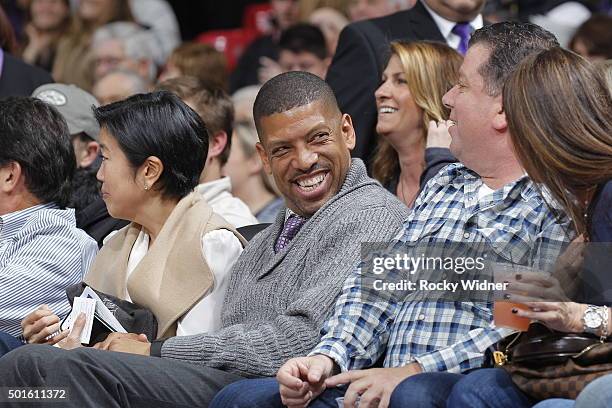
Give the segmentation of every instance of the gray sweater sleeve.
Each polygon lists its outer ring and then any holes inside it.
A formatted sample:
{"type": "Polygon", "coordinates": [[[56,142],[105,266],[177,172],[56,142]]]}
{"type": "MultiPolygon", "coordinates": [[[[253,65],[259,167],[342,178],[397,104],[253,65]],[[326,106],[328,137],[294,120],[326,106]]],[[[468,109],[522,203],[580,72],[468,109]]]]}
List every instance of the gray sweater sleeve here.
{"type": "MultiPolygon", "coordinates": [[[[314,235],[310,241],[316,254],[311,271],[303,280],[298,296],[288,300],[285,311],[266,323],[245,323],[228,326],[214,333],[168,338],[161,347],[161,357],[197,363],[250,377],[259,376],[273,376],[277,370],[288,358],[307,354],[320,340],[320,329],[330,313],[344,281],[360,258],[360,243],[366,241],[387,241],[398,231],[406,214],[400,207],[389,208],[377,202],[380,207],[364,210],[350,214],[345,214],[334,222],[334,229],[340,228],[328,235],[334,239],[314,235]]],[[[281,293],[289,288],[279,287],[277,296],[280,302],[287,298],[281,293]]]]}

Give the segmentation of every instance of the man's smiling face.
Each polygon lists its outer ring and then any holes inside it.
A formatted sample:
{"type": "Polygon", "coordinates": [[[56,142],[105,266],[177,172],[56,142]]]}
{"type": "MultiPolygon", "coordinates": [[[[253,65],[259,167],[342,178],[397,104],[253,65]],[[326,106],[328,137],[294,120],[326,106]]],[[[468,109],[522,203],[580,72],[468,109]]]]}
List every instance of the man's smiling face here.
{"type": "Polygon", "coordinates": [[[342,116],[337,109],[322,101],[314,102],[282,112],[262,117],[259,124],[260,143],[256,146],[267,172],[272,174],[278,187],[284,198],[289,209],[301,216],[310,217],[340,190],[350,166],[350,151],[355,145],[355,135],[350,117],[346,114],[342,116]]]}

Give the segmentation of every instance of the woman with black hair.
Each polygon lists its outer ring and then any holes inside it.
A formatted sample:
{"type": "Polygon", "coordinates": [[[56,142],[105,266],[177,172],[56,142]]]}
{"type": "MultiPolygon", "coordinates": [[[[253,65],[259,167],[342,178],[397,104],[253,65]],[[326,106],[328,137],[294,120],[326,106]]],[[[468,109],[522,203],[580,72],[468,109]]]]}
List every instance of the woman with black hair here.
{"type": "MultiPolygon", "coordinates": [[[[95,109],[94,113],[101,127],[100,138],[103,162],[98,173],[103,197],[111,216],[132,221],[106,242],[84,280],[91,287],[101,292],[144,306],[152,311],[158,322],[157,337],[194,334],[216,329],[220,324],[220,312],[229,273],[245,242],[232,226],[213,212],[205,200],[193,192],[205,163],[208,147],[208,134],[201,117],[170,92],[161,91],[150,94],[136,95],[125,100],[95,109]]],[[[48,310],[38,309],[23,320],[24,336],[29,343],[53,344],[67,337],[66,331],[50,339],[49,335],[57,331],[59,319],[48,310]]],[[[79,345],[63,341],[60,346],[70,348],[79,345]]]]}

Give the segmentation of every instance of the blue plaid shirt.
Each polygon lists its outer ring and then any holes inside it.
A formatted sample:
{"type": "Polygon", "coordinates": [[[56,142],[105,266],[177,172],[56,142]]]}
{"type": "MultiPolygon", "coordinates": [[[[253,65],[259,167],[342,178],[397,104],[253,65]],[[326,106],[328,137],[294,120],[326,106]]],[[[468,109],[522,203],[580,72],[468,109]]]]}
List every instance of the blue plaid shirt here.
{"type": "MultiPolygon", "coordinates": [[[[439,371],[460,372],[482,366],[484,350],[512,332],[508,329],[494,328],[490,303],[440,300],[432,301],[397,301],[377,295],[370,286],[362,285],[362,262],[347,280],[336,305],[334,314],[323,327],[321,341],[311,354],[324,354],[333,359],[343,371],[371,367],[385,351],[384,367],[398,367],[417,361],[425,372],[439,371]]],[[[534,183],[525,176],[479,199],[478,192],[483,183],[479,176],[458,162],[446,167],[430,180],[416,201],[414,207],[401,232],[391,244],[391,248],[408,244],[469,242],[486,247],[502,259],[547,271],[556,259],[563,243],[568,242],[572,234],[568,219],[558,220],[551,211],[534,183]]]]}

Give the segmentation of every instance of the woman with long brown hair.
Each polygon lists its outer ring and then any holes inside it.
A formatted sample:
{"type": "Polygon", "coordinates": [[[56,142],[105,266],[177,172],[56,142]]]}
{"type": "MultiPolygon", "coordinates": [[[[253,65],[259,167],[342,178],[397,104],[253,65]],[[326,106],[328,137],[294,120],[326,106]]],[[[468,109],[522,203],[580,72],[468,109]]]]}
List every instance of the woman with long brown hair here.
{"type": "Polygon", "coordinates": [[[71,20],[69,0],[32,0],[28,7],[29,21],[25,28],[26,40],[22,53],[23,60],[31,64],[36,65],[50,72],[52,69],[59,40],[66,31],[70,25],[71,20]]]}
{"type": "Polygon", "coordinates": [[[604,241],[612,239],[612,225],[608,225],[607,232],[595,207],[602,198],[602,193],[612,191],[612,103],[607,84],[598,69],[583,58],[572,52],[556,48],[533,57],[523,64],[511,78],[504,89],[504,104],[513,144],[518,158],[528,174],[535,182],[544,184],[571,218],[578,233],[588,235],[591,241],[604,241]]]}
{"type": "Polygon", "coordinates": [[[446,120],[450,111],[442,104],[442,96],[458,80],[458,70],[463,59],[456,51],[444,44],[431,42],[415,42],[393,41],[391,45],[391,56],[383,73],[381,83],[375,94],[378,113],[376,130],[380,137],[372,163],[372,175],[378,180],[391,192],[407,205],[411,207],[421,187],[445,165],[456,161],[447,148],[450,141],[448,134],[446,120]],[[446,134],[448,141],[446,146],[432,143],[438,134],[446,134]],[[446,147],[442,149],[425,149],[434,146],[446,147]],[[428,127],[431,132],[431,141],[428,135],[428,127]]]}
{"type": "Polygon", "coordinates": [[[106,24],[119,21],[134,21],[128,0],[81,0],[72,22],[71,26],[59,42],[53,68],[53,77],[58,82],[76,85],[87,91],[91,91],[93,83],[94,60],[90,49],[90,45],[93,33],[96,29],[106,24]]]}
{"type": "MultiPolygon", "coordinates": [[[[606,82],[600,71],[584,58],[570,51],[557,47],[532,56],[523,61],[505,84],[503,95],[503,104],[514,148],[518,159],[532,180],[542,185],[552,196],[549,201],[555,200],[571,218],[575,228],[590,244],[575,256],[579,264],[583,257],[578,294],[567,299],[568,294],[559,293],[566,288],[554,279],[525,279],[523,274],[517,274],[516,281],[510,282],[506,299],[525,304],[525,310],[518,308],[511,309],[514,315],[536,321],[557,332],[589,334],[597,341],[609,341],[612,330],[612,280],[610,276],[612,259],[612,99],[606,82]]],[[[473,371],[454,386],[446,405],[451,408],[468,405],[474,407],[531,407],[538,399],[533,395],[528,395],[516,386],[507,371],[497,368],[473,371]],[[494,394],[497,398],[485,400],[485,396],[494,394]]],[[[602,405],[592,389],[578,396],[575,407],[602,408],[609,405],[609,400],[602,405]]],[[[537,407],[574,407],[573,401],[547,400],[537,407]]],[[[539,368],[549,374],[554,367],[543,365],[539,368]]],[[[557,396],[563,396],[567,389],[557,389],[557,396]]],[[[569,385],[568,377],[559,380],[569,385]]],[[[612,378],[606,375],[609,384],[612,378]]]]}

